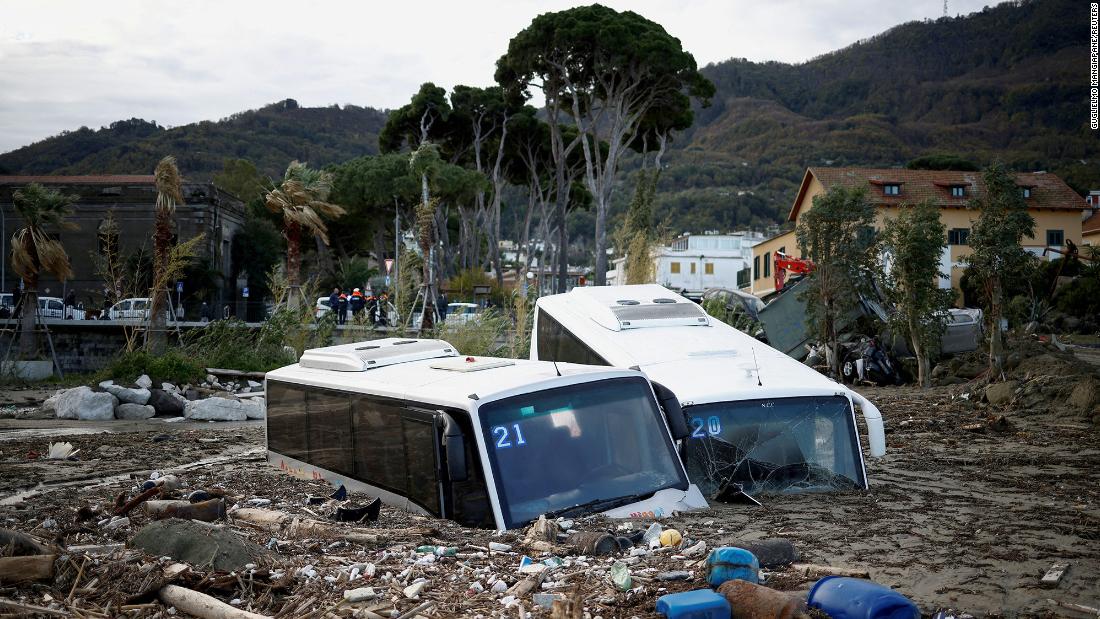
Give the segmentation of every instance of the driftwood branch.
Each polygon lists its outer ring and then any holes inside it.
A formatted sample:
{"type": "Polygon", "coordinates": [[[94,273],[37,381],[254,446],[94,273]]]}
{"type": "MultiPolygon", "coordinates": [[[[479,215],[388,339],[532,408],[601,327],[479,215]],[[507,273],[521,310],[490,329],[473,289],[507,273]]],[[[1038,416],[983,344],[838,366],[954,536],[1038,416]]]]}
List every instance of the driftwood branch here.
{"type": "Polygon", "coordinates": [[[202,619],[271,619],[267,616],[242,610],[220,601],[208,595],[189,589],[174,585],[167,585],[159,591],[159,599],[166,605],[173,606],[178,610],[202,619]]]}

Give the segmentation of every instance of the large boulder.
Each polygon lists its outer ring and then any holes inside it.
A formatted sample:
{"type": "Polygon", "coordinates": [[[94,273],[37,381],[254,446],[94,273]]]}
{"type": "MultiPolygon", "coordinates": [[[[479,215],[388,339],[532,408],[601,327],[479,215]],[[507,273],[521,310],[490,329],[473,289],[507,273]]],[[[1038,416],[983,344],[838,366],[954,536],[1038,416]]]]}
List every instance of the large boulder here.
{"type": "Polygon", "coordinates": [[[101,384],[106,391],[118,398],[121,402],[145,405],[147,404],[151,394],[149,389],[141,388],[128,388],[117,385],[111,384],[105,386],[101,384]]]}
{"type": "Polygon", "coordinates": [[[153,406],[128,403],[123,403],[119,405],[115,415],[117,419],[139,420],[148,419],[154,416],[156,412],[153,406]]]}
{"type": "Polygon", "coordinates": [[[86,386],[80,386],[66,391],[56,396],[54,403],[57,418],[62,419],[97,420],[112,420],[118,401],[111,393],[96,392],[86,386]]]}
{"type": "Polygon", "coordinates": [[[988,385],[985,389],[985,396],[987,401],[992,405],[999,406],[1009,404],[1012,400],[1019,383],[1015,381],[1007,381],[988,385]]]}
{"type": "Polygon", "coordinates": [[[66,390],[64,389],[59,389],[54,392],[54,394],[45,400],[40,407],[41,412],[48,414],[56,414],[57,408],[57,402],[59,398],[66,390]]]}
{"type": "Polygon", "coordinates": [[[153,383],[151,379],[148,375],[144,374],[135,380],[135,384],[140,388],[149,389],[151,388],[153,383]]]}
{"type": "Polygon", "coordinates": [[[185,407],[184,416],[189,419],[198,420],[243,421],[247,418],[247,414],[240,401],[218,397],[211,397],[201,400],[189,401],[185,407]]]}
{"type": "Polygon", "coordinates": [[[157,414],[164,415],[178,416],[184,414],[184,410],[187,400],[178,394],[159,389],[152,389],[148,404],[154,408],[157,414]]]}
{"type": "Polygon", "coordinates": [[[200,569],[212,569],[220,571],[240,570],[250,563],[258,563],[269,554],[265,549],[224,527],[188,519],[170,518],[152,522],[141,529],[133,536],[128,545],[142,550],[155,557],[167,556],[179,561],[187,562],[200,569]]]}
{"type": "Polygon", "coordinates": [[[266,406],[263,398],[247,398],[240,401],[248,419],[264,419],[266,414],[266,406]]]}

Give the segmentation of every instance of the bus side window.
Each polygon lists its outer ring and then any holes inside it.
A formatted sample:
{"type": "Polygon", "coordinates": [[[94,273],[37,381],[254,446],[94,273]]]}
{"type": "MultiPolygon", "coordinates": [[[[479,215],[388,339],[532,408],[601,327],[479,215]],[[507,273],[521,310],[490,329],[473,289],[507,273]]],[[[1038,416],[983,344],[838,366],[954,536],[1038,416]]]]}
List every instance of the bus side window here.
{"type": "Polygon", "coordinates": [[[275,381],[269,381],[267,389],[267,433],[268,449],[282,455],[302,461],[308,461],[307,444],[308,418],[304,391],[275,381]]]}
{"type": "Polygon", "coordinates": [[[538,359],[544,360],[593,365],[609,365],[603,358],[598,355],[544,311],[540,309],[538,313],[538,359]]]}
{"type": "Polygon", "coordinates": [[[310,390],[307,395],[309,454],[309,463],[340,474],[352,476],[356,474],[351,431],[350,399],[348,394],[331,391],[310,390]]]}
{"type": "Polygon", "coordinates": [[[353,404],[356,474],[362,481],[405,496],[407,484],[406,448],[402,431],[402,408],[395,404],[356,395],[353,404]]]}

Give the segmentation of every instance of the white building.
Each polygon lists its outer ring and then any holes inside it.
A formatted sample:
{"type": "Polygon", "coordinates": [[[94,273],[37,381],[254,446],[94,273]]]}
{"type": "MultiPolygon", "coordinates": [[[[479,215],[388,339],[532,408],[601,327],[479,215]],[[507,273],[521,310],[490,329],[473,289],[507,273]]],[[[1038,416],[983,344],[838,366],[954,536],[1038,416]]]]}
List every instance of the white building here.
{"type": "MultiPolygon", "coordinates": [[[[738,288],[738,273],[748,268],[752,257],[751,247],[764,240],[765,234],[758,232],[744,231],[727,234],[707,233],[701,235],[685,234],[673,240],[670,245],[656,248],[653,253],[655,272],[655,282],[673,290],[682,291],[683,295],[697,300],[705,290],[715,287],[738,288]]],[[[625,266],[626,258],[614,259],[614,270],[608,273],[608,285],[621,284],[626,282],[625,266]]]]}

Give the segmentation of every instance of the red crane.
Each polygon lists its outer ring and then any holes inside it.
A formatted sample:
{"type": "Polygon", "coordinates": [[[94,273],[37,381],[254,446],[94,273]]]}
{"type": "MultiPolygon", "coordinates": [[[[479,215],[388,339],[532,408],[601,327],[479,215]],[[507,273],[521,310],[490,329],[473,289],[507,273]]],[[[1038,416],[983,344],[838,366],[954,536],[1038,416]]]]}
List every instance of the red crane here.
{"type": "Polygon", "coordinates": [[[775,291],[780,292],[783,288],[787,273],[804,275],[808,274],[814,270],[815,266],[811,260],[792,257],[784,253],[776,251],[774,255],[774,273],[775,291]]]}

